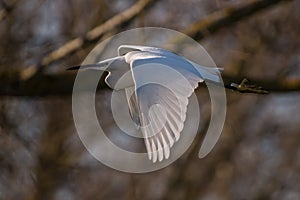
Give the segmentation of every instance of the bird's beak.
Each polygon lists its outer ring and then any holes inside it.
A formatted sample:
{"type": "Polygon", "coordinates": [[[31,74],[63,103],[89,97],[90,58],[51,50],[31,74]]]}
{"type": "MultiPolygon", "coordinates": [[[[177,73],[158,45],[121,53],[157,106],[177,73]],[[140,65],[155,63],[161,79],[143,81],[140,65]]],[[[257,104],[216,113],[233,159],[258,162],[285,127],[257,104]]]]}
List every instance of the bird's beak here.
{"type": "Polygon", "coordinates": [[[93,64],[90,64],[77,66],[73,66],[66,69],[66,70],[70,71],[68,70],[77,70],[81,69],[84,70],[88,69],[99,70],[105,71],[108,65],[108,63],[97,63],[93,64]]]}
{"type": "Polygon", "coordinates": [[[82,65],[78,66],[74,66],[67,69],[68,70],[76,70],[80,69],[84,70],[88,69],[97,70],[106,71],[107,67],[113,62],[120,59],[121,58],[123,57],[121,56],[117,56],[119,57],[110,58],[97,63],[91,64],[82,65]]]}
{"type": "Polygon", "coordinates": [[[74,67],[70,67],[65,70],[69,70],[67,71],[71,70],[77,70],[81,67],[79,66],[72,66],[74,67]]]}

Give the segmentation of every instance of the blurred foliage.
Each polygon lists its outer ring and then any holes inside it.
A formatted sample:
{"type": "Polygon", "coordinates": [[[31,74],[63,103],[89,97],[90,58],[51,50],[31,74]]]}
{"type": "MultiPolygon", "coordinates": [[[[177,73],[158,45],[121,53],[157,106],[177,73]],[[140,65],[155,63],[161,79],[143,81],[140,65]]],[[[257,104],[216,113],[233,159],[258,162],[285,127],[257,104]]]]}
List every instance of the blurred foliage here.
{"type": "MultiPolygon", "coordinates": [[[[222,135],[214,150],[204,159],[198,159],[197,152],[191,149],[181,158],[171,165],[159,171],[146,174],[129,174],[118,172],[103,165],[97,161],[87,152],[77,136],[72,117],[70,97],[29,98],[10,97],[4,96],[0,97],[0,199],[122,199],[205,199],[209,200],[224,199],[300,199],[300,97],[299,92],[274,93],[269,95],[243,94],[227,91],[228,105],[227,117],[222,135]]],[[[56,0],[9,0],[3,2],[10,7],[6,17],[0,21],[0,69],[21,69],[38,62],[41,57],[70,40],[83,34],[136,2],[132,0],[115,1],[101,0],[68,0],[64,1],[56,0]]],[[[287,77],[300,79],[300,12],[300,1],[291,2],[277,5],[239,22],[212,35],[208,35],[200,41],[218,65],[223,66],[228,73],[275,80],[280,80],[287,77]]],[[[180,30],[187,28],[190,24],[213,12],[244,1],[222,0],[166,0],[158,2],[131,22],[117,29],[122,30],[140,26],[157,26],[180,30]]],[[[88,47],[49,67],[49,72],[54,73],[64,70],[66,66],[80,63],[91,47],[88,47]]],[[[197,93],[201,106],[203,119],[200,123],[199,132],[204,134],[209,113],[209,99],[204,89],[198,89],[197,93]]],[[[104,103],[110,94],[110,90],[101,90],[98,95],[101,106],[110,106],[104,103]]],[[[106,124],[110,129],[113,124],[107,118],[106,124]]]]}

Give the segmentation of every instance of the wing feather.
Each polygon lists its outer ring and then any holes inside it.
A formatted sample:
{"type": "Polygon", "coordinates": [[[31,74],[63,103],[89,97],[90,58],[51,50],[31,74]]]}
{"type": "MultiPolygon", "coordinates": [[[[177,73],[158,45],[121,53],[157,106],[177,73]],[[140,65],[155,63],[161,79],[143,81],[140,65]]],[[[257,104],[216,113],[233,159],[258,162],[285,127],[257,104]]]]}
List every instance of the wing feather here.
{"type": "Polygon", "coordinates": [[[204,81],[191,64],[183,59],[179,60],[175,60],[171,57],[166,57],[152,53],[140,51],[141,52],[136,52],[130,62],[132,72],[135,84],[137,101],[139,106],[139,110],[133,112],[133,115],[137,115],[139,118],[141,129],[145,142],[148,158],[154,162],[169,158],[170,154],[170,149],[180,137],[180,132],[182,131],[186,117],[188,98],[193,92],[198,85],[198,83],[204,81]],[[178,77],[172,77],[172,73],[163,70],[157,71],[156,65],[161,65],[168,66],[170,70],[176,71],[178,77]]]}

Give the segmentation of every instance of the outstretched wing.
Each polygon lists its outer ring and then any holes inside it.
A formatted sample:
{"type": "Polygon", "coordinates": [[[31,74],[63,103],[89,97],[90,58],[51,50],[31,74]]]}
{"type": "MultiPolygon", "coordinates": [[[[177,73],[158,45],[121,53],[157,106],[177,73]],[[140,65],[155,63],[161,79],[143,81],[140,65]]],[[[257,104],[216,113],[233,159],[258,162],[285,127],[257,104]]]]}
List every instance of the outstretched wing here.
{"type": "Polygon", "coordinates": [[[160,48],[147,46],[131,45],[122,45],[118,48],[118,52],[119,56],[121,56],[133,51],[139,51],[150,52],[157,55],[163,56],[174,59],[179,59],[184,60],[194,66],[201,75],[202,79],[211,81],[215,83],[218,83],[223,82],[220,79],[219,73],[222,68],[205,67],[195,63],[172,52],[160,48]]]}
{"type": "Polygon", "coordinates": [[[118,51],[118,55],[121,56],[122,56],[128,53],[128,52],[135,51],[149,51],[147,52],[151,51],[160,50],[159,48],[153,47],[144,46],[134,45],[121,45],[120,47],[119,45],[118,51]]]}
{"type": "Polygon", "coordinates": [[[129,99],[129,101],[138,101],[138,103],[133,102],[134,105],[138,105],[140,109],[131,109],[132,116],[139,116],[140,127],[144,138],[149,159],[154,162],[166,159],[170,156],[170,149],[179,138],[184,125],[189,97],[198,85],[198,83],[203,81],[203,80],[191,64],[183,59],[174,59],[169,57],[157,56],[153,55],[149,57],[149,52],[137,52],[130,64],[132,69],[136,90],[136,98],[129,99]]]}

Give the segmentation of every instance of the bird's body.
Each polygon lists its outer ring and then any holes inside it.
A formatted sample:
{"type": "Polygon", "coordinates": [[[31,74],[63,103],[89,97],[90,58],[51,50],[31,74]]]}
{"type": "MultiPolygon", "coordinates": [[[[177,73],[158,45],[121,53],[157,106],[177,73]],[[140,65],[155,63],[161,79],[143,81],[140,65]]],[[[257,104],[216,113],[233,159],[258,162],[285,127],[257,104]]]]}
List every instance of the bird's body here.
{"type": "MultiPolygon", "coordinates": [[[[170,149],[179,138],[185,122],[188,102],[188,97],[193,93],[199,82],[208,80],[215,83],[220,83],[220,80],[218,68],[208,68],[197,64],[185,58],[166,50],[154,47],[125,45],[121,45],[118,50],[118,56],[113,58],[107,59],[95,64],[86,65],[79,67],[82,69],[89,69],[104,70],[109,72],[105,80],[109,87],[115,90],[120,90],[124,89],[127,97],[129,112],[134,122],[141,131],[143,135],[149,159],[154,162],[169,158],[170,154],[170,149]]],[[[72,69],[78,69],[78,67],[73,67],[72,69]]]]}

